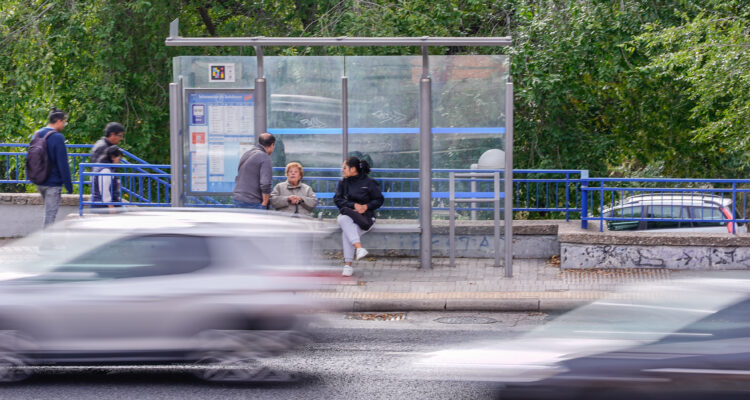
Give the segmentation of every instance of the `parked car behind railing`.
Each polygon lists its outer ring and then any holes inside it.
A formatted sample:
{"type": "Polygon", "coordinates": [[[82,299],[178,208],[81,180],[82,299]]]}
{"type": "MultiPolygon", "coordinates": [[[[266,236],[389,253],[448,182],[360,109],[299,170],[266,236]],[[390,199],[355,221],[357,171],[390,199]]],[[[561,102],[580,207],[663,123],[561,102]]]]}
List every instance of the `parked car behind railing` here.
{"type": "Polygon", "coordinates": [[[733,206],[731,198],[707,194],[673,192],[669,193],[660,193],[656,192],[638,195],[628,197],[615,206],[603,210],[602,215],[606,220],[607,228],[614,231],[629,230],[649,230],[658,229],[664,231],[692,231],[733,233],[735,229],[745,224],[733,222],[736,211],[733,206]]]}

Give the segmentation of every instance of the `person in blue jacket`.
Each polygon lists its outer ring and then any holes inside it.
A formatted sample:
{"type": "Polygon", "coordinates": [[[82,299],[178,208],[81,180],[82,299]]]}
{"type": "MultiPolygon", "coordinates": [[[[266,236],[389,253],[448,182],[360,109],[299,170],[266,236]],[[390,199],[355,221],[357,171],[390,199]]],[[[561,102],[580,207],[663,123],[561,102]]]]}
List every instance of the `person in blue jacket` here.
{"type": "Polygon", "coordinates": [[[46,139],[50,168],[50,173],[47,179],[41,184],[36,185],[37,191],[41,194],[44,204],[44,214],[43,227],[46,227],[55,222],[61,200],[62,188],[63,185],[69,194],[73,192],[71,175],[68,162],[68,156],[65,143],[65,138],[61,132],[67,124],[67,114],[61,110],[53,108],[48,115],[48,125],[36,131],[34,135],[43,137],[51,131],[55,131],[46,139]]]}

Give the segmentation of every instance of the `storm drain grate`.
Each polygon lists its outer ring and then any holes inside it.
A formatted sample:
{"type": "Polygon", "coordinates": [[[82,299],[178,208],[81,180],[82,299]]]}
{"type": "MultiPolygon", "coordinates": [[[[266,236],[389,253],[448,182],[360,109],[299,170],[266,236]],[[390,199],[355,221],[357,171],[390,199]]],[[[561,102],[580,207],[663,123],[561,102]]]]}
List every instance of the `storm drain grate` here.
{"type": "Polygon", "coordinates": [[[444,317],[436,319],[435,321],[440,323],[447,324],[490,324],[498,322],[498,321],[492,318],[486,317],[464,316],[457,316],[453,317],[444,317]]]}
{"type": "Polygon", "coordinates": [[[375,321],[395,321],[404,320],[406,317],[406,313],[350,313],[346,315],[346,319],[354,320],[375,321]]]}

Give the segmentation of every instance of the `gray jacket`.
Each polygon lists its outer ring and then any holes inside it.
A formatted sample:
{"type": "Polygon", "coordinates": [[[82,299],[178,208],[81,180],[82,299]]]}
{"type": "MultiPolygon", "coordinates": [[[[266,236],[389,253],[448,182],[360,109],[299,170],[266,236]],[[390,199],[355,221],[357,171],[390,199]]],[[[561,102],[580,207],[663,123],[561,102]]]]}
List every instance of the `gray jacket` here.
{"type": "Polygon", "coordinates": [[[113,145],[108,141],[106,137],[101,137],[94,145],[91,151],[90,162],[95,163],[99,163],[103,161],[106,156],[106,150],[113,145]]]}
{"type": "Polygon", "coordinates": [[[274,188],[270,196],[270,202],[274,209],[278,211],[294,213],[296,209],[300,214],[307,215],[311,215],[312,211],[317,204],[317,199],[315,193],[309,185],[300,182],[297,186],[292,186],[288,181],[277,184],[274,188]],[[288,198],[293,195],[300,196],[303,200],[298,207],[288,202],[288,198]]]}
{"type": "Polygon", "coordinates": [[[232,199],[248,203],[256,203],[258,204],[262,202],[262,194],[270,194],[272,181],[272,163],[270,155],[267,154],[263,146],[257,144],[241,157],[238,169],[238,173],[235,179],[235,185],[232,199]]]}

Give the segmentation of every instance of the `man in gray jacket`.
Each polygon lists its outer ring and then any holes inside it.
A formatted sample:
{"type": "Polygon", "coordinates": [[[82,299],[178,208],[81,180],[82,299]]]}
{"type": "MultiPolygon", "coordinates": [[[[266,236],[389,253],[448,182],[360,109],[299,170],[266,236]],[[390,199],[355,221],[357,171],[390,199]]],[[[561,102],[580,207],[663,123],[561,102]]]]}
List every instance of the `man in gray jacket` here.
{"type": "Polygon", "coordinates": [[[91,156],[90,158],[92,163],[101,163],[106,157],[106,152],[109,147],[119,145],[123,138],[124,137],[125,129],[119,122],[110,122],[105,126],[104,133],[106,135],[99,139],[94,145],[91,151],[91,156]]]}
{"type": "Polygon", "coordinates": [[[276,139],[271,133],[262,133],[258,139],[258,144],[243,154],[240,160],[233,193],[233,202],[235,206],[240,208],[263,209],[267,209],[268,207],[272,183],[272,163],[270,155],[273,153],[276,139]]]}

